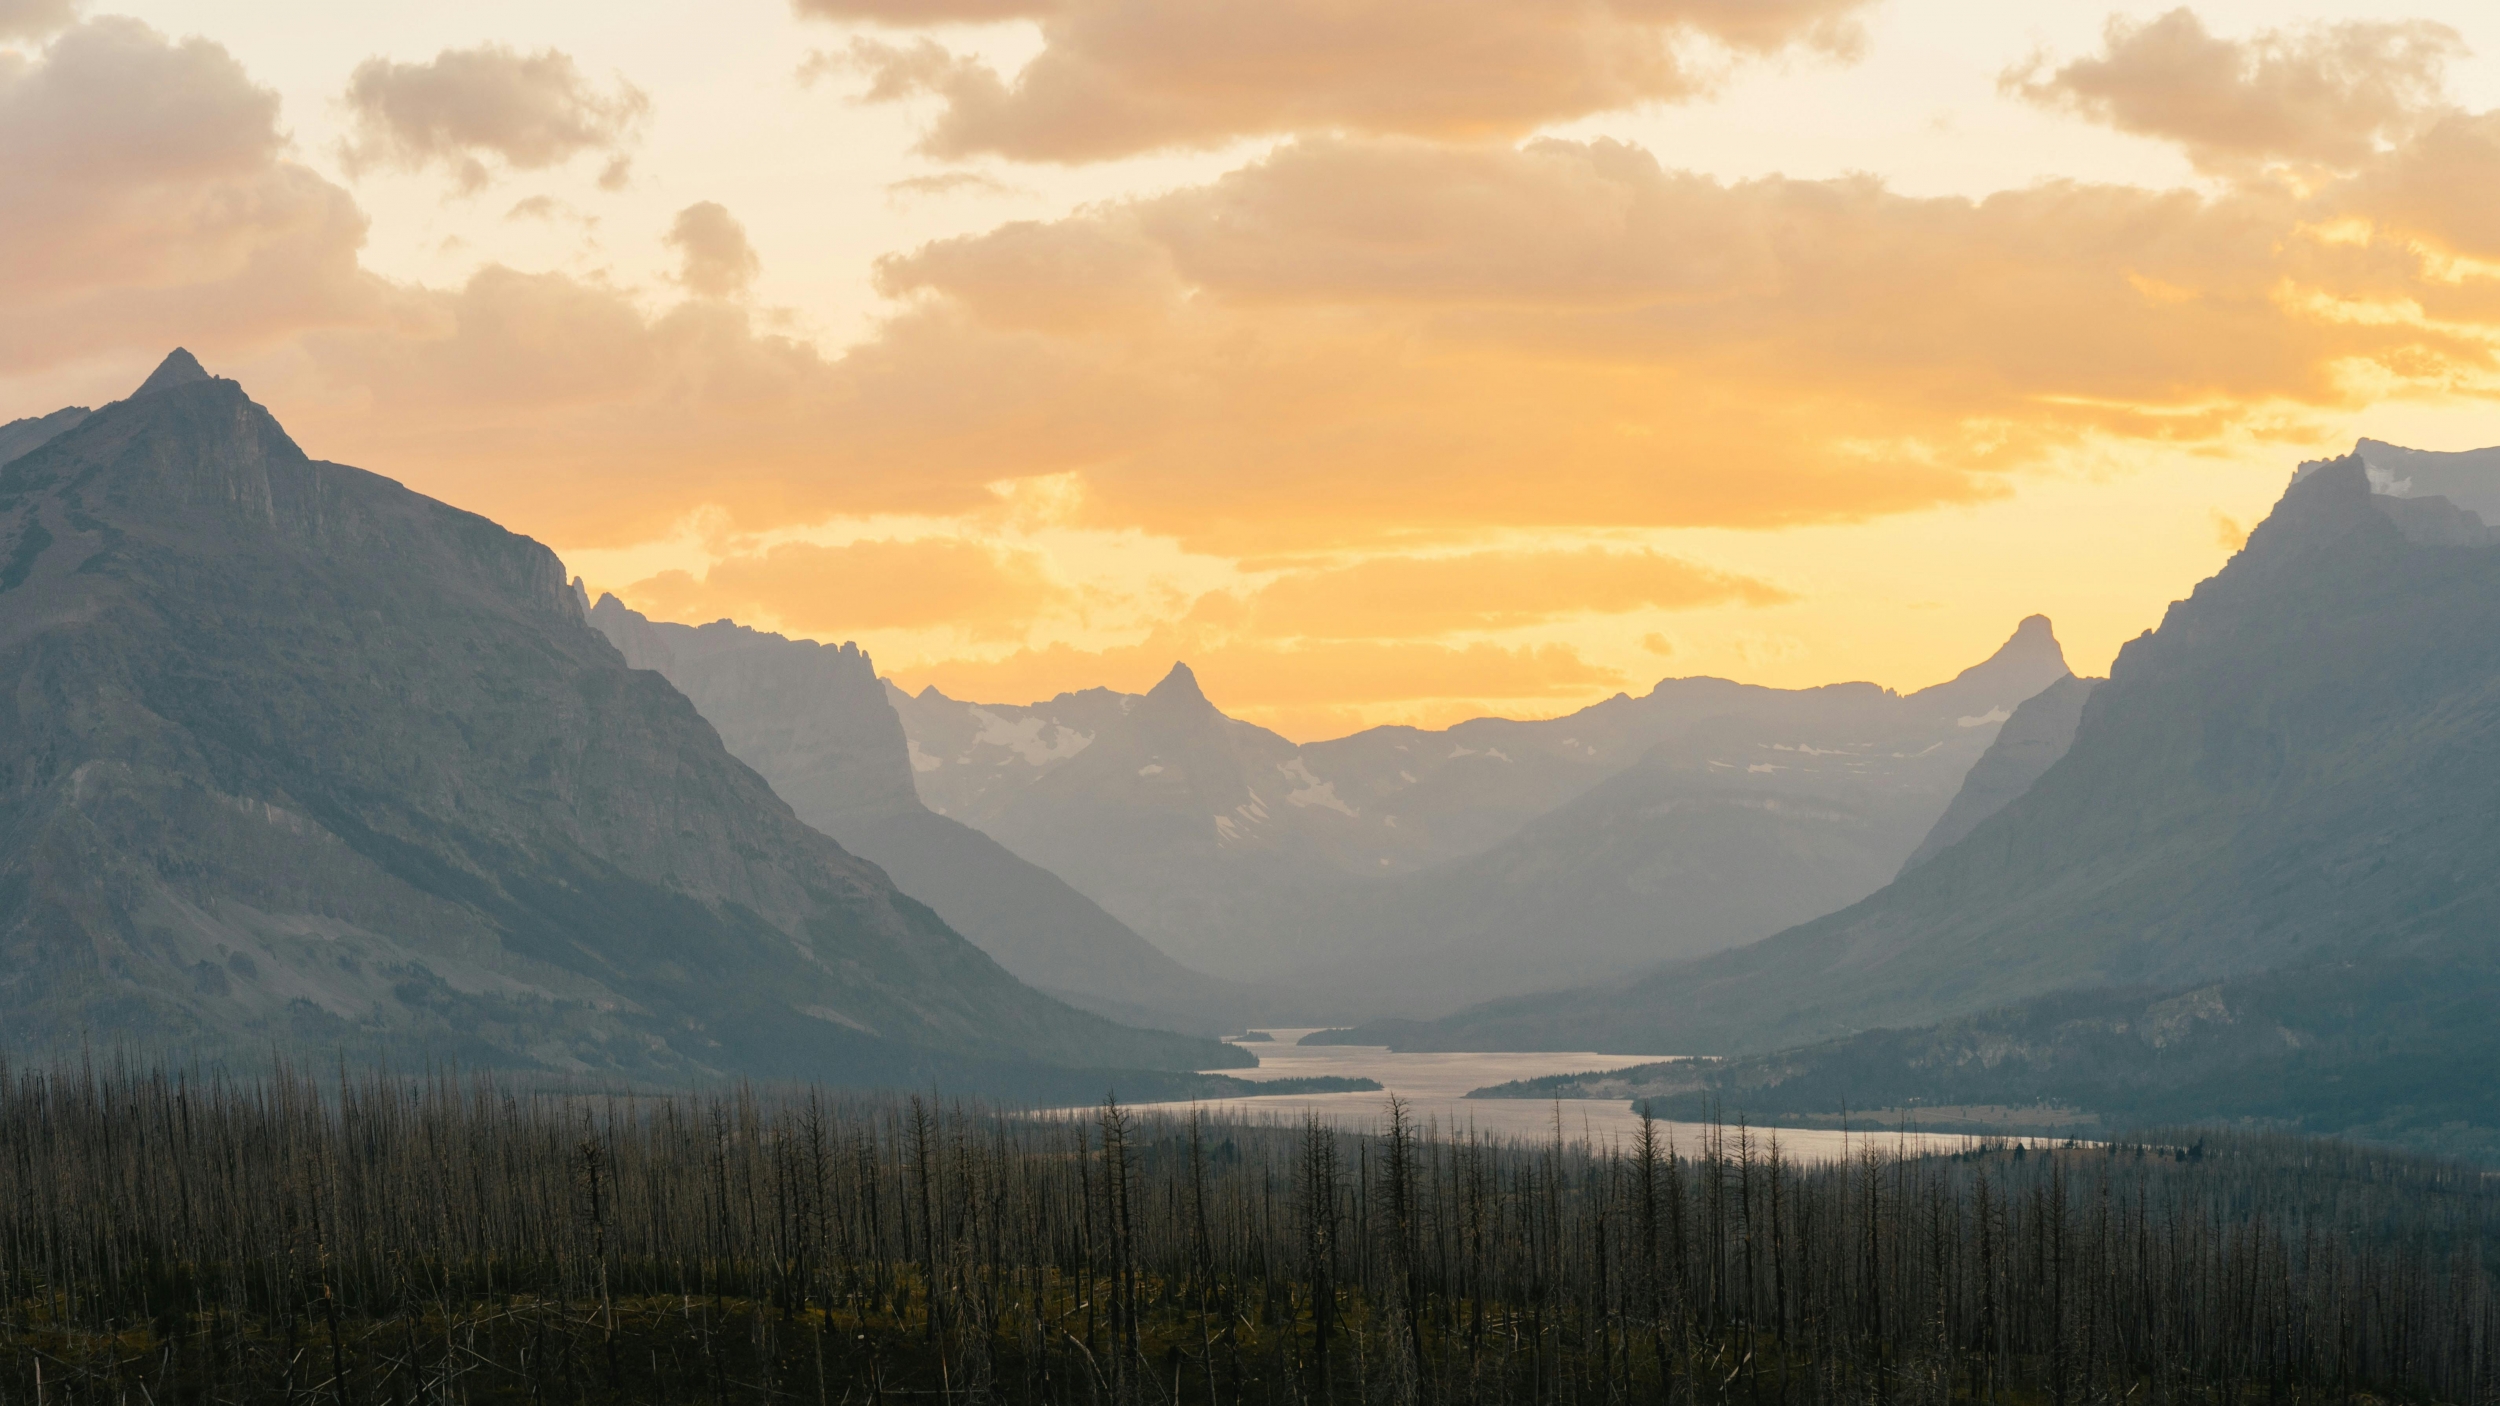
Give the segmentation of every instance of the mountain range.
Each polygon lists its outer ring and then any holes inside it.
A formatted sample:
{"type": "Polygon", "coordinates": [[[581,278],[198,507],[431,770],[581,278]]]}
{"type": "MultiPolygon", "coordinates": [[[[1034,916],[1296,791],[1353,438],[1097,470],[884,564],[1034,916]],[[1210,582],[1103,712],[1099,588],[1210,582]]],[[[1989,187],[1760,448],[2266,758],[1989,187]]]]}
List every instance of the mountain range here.
{"type": "Polygon", "coordinates": [[[1020,707],[893,691],[922,800],[1059,875],[1184,962],[1285,989],[1298,1012],[1327,1016],[1455,1007],[1487,996],[1597,977],[1732,945],[1844,905],[1881,885],[1913,850],[2016,704],[2068,673],[2048,621],[2031,617],[1994,656],[1947,683],[1906,696],[1863,683],[1784,691],[1707,678],[1676,679],[1551,720],[1475,719],[1441,731],[1392,726],[1304,745],[1221,714],[1183,664],[1142,697],[1095,688],[1020,707]]]}
{"type": "Polygon", "coordinates": [[[2500,878],[2487,862],[2500,832],[2500,451],[2434,455],[2364,439],[2352,455],[2305,464],[2242,549],[2095,680],[2073,677],[2044,617],[1951,681],[1904,695],[1861,683],[1792,691],[1680,678],[1552,720],[1487,719],[1299,744],[1221,713],[1184,663],[1143,696],[1095,689],[1023,706],[895,690],[857,647],[654,621],[581,589],[543,546],[361,470],[309,459],[243,391],[177,351],[125,401],[0,425],[0,1045],[13,1056],[131,1038],[212,1063],[336,1052],[648,1083],[747,1075],[1089,1096],[1110,1081],[1147,1092],[1218,1091],[1199,1071],[1253,1062],[1210,1035],[1264,1015],[1347,1012],[1358,1024],[1313,1038],[1415,1049],[1595,1049],[1707,1055],[1487,1093],[1635,1097],[1682,1115],[1722,1106],[1808,1123],[1866,1109],[1943,1125],[2063,1128],[2224,1116],[2480,1152],[2500,1147],[2500,1105],[2470,1071],[2500,1055],[2500,878]]]}
{"type": "Polygon", "coordinates": [[[0,861],[0,1028],[14,1053],[139,1037],[178,1057],[245,1060],[334,1050],[659,1082],[735,1074],[888,1084],[943,1078],[974,1087],[1064,1070],[1056,1087],[1098,1096],[1107,1070],[1182,1071],[1252,1062],[1215,1040],[1128,1028],[1031,990],[868,863],[804,823],[660,674],[634,669],[591,624],[554,554],[535,542],[358,469],[309,459],[244,391],[178,350],[126,401],[4,432],[15,451],[0,474],[0,861]]]}

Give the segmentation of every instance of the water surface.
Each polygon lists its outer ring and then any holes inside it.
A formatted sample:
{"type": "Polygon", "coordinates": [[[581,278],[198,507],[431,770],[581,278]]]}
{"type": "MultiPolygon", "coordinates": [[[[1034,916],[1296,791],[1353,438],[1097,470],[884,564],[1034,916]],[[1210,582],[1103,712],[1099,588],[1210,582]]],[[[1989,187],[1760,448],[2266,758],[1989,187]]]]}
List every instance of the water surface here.
{"type": "MultiPolygon", "coordinates": [[[[1371,1129],[1382,1121],[1390,1094],[1403,1098],[1417,1124],[1536,1142],[1630,1143],[1640,1120],[1628,1101],[1617,1099],[1467,1099],[1469,1090],[1546,1075],[1606,1071],[1677,1056],[1563,1052],[1399,1052],[1373,1046],[1299,1046],[1304,1029],[1274,1029],[1272,1042],[1245,1043],[1261,1060],[1258,1069],[1213,1071],[1252,1081],[1327,1076],[1368,1077],[1384,1085],[1380,1092],[1275,1095],[1223,1101],[1204,1105],[1226,1117],[1276,1117],[1297,1121],[1308,1111],[1349,1129],[1371,1129]]],[[[1758,1141],[1776,1134],[1783,1154],[1797,1160],[1825,1160],[1864,1145],[1871,1133],[1816,1129],[1756,1129],[1758,1141]]],[[[1686,1150],[1698,1146],[1707,1130],[1695,1124],[1661,1123],[1661,1131],[1686,1150]]],[[[1953,1151],[1969,1141],[1958,1135],[1912,1134],[1907,1145],[1953,1151]]],[[[1896,1129],[1873,1130],[1888,1148],[1905,1140],[1896,1129]]],[[[1178,1112],[1188,1104],[1148,1105],[1178,1112]]]]}

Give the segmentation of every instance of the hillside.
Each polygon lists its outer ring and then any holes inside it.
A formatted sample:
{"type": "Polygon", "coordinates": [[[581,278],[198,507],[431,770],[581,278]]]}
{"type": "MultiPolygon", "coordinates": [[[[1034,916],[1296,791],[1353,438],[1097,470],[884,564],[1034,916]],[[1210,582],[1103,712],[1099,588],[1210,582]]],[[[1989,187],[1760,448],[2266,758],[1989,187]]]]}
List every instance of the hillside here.
{"type": "Polygon", "coordinates": [[[2064,991],[1919,1028],[1875,1030],[1816,1045],[1720,1062],[1688,1061],[1633,1066],[1601,1075],[1549,1078],[1478,1091],[1473,1097],[1636,1099],[1666,1118],[1706,1118],[1712,1110],[1792,1126],[1916,1124],[1923,1128],[2094,1134],[2144,1126],[2241,1122],[2489,1159],[2500,1155],[2500,1088],[2482,1074],[2500,1060],[2500,1033],[2488,1016],[2500,996],[2500,966],[2488,954],[2459,950],[2441,955],[2303,965],[2187,988],[2064,991]]]}
{"type": "Polygon", "coordinates": [[[2357,454],[2306,471],[2228,565],[2128,647],[2084,705],[2072,747],[2020,797],[1862,903],[1742,949],[1668,968],[1618,988],[1491,1004],[1434,1025],[1379,1032],[1414,1047],[1672,1049],[1699,1053],[1765,1051],[1882,1027],[1915,1027],[2062,990],[2108,987],[2167,989],[2319,962],[2477,961],[2500,910],[2500,877],[2487,862],[2500,835],[2489,797],[2500,792],[2500,552],[2469,542],[2480,521],[2440,499],[2372,494],[2368,466],[2357,454]]]}
{"type": "Polygon", "coordinates": [[[662,678],[633,670],[593,628],[546,548],[368,472],[307,459],[261,406],[178,351],[139,389],[0,468],[0,675],[12,683],[0,700],[0,1025],[11,1053],[139,1040],[178,1056],[255,1061],[278,1049],[330,1059],[340,1052],[660,1080],[739,1074],[854,1083],[1024,1077],[1037,1067],[1182,1069],[1241,1060],[1214,1042],[1126,1029],[1030,991],[865,863],[805,825],[662,678]]]}
{"type": "Polygon", "coordinates": [[[927,810],[914,790],[908,743],[871,660],[856,647],[795,640],[722,621],[698,627],[651,621],[612,596],[602,596],[588,617],[636,668],[656,670],[687,695],[734,755],[756,769],[805,822],[874,864],[1021,980],[1083,1008],[1134,1023],[1220,1034],[1240,1029],[1250,1015],[1251,992],[1184,967],[1058,878],[969,826],[927,810]]]}

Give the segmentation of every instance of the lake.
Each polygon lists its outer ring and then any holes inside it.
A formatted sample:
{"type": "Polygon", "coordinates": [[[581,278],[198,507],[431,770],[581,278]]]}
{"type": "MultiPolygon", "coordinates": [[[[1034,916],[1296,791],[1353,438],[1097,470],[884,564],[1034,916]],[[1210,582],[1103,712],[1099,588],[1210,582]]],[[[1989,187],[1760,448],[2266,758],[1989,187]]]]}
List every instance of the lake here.
{"type": "MultiPolygon", "coordinates": [[[[1629,1143],[1640,1122],[1627,1100],[1555,1100],[1467,1099],[1469,1090],[1544,1075],[1611,1070],[1675,1056],[1561,1052],[1396,1052],[1380,1046],[1297,1046],[1306,1029],[1275,1029],[1270,1042],[1244,1042],[1260,1059],[1259,1069],[1214,1071],[1253,1081],[1327,1076],[1368,1077],[1384,1085],[1380,1092],[1281,1095],[1221,1101],[1203,1106],[1224,1116],[1297,1120],[1310,1111],[1352,1130],[1374,1127],[1385,1117],[1385,1101],[1392,1092],[1405,1100],[1418,1124],[1430,1122],[1445,1130],[1473,1128],[1497,1136],[1543,1143],[1559,1133],[1566,1142],[1629,1143]]],[[[1795,1160],[1823,1161],[1865,1144],[1867,1133],[1819,1129],[1780,1129],[1777,1134],[1784,1154],[1795,1160]]],[[[1661,1131],[1687,1150],[1698,1145],[1705,1131],[1699,1124],[1661,1123],[1661,1131]]],[[[1971,1141],[1959,1135],[1916,1134],[1909,1137],[1910,1146],[1951,1151],[1971,1141]]],[[[1900,1145],[1903,1135],[1888,1129],[1874,1133],[1888,1146],[1900,1145]]],[[[1145,1105],[1167,1111],[1186,1111],[1187,1104],[1145,1105]]]]}

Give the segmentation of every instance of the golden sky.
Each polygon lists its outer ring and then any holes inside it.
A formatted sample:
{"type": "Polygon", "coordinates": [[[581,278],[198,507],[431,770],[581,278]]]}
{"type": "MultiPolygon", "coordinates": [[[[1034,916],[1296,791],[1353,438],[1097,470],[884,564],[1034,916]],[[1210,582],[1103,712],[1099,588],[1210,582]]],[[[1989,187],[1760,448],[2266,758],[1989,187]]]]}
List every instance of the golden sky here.
{"type": "Polygon", "coordinates": [[[658,616],[858,640],[904,685],[1008,702],[1096,684],[1141,689],[1186,657],[1220,706],[1306,739],[1381,722],[1550,714],[1679,673],[1798,685],[1862,678],[1909,689],[1952,675],[2040,610],[2089,672],[2224,560],[2297,463],[2371,436],[2438,450],[2500,444],[2500,12],[2486,4],[2220,4],[2164,10],[1957,0],[866,0],[340,5],[331,0],[0,0],[0,419],[119,396],[176,342],[245,383],[315,455],[370,467],[551,543],[587,580],[658,616]]]}

